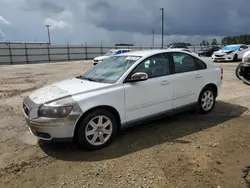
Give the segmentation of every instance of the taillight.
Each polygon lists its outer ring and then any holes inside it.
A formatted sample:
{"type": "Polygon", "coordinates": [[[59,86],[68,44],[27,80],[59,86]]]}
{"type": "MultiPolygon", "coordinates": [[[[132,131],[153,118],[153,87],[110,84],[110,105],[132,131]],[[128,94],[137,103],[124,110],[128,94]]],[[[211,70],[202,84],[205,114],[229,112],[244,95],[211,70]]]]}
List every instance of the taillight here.
{"type": "Polygon", "coordinates": [[[220,66],[221,72],[221,81],[223,78],[223,70],[220,66]]]}

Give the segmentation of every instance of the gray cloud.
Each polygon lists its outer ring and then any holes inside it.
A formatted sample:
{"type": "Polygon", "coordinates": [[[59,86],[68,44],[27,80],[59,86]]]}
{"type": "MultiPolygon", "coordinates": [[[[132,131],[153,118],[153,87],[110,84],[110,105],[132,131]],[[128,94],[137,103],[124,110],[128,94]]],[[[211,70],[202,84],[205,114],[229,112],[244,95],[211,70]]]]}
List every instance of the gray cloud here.
{"type": "Polygon", "coordinates": [[[39,11],[47,13],[52,13],[54,14],[59,13],[65,10],[65,8],[64,7],[60,5],[61,1],[45,0],[25,0],[24,6],[21,8],[22,10],[31,11],[39,11]]]}
{"type": "Polygon", "coordinates": [[[3,40],[5,38],[5,34],[3,33],[1,29],[0,30],[0,40],[3,40]]]}
{"type": "Polygon", "coordinates": [[[248,6],[248,0],[241,0],[237,1],[233,0],[177,0],[173,1],[159,0],[136,0],[130,1],[104,0],[22,0],[0,0],[0,11],[2,16],[12,23],[12,28],[5,26],[4,30],[7,38],[14,40],[32,40],[35,35],[38,41],[47,41],[47,34],[43,24],[47,20],[55,20],[59,23],[69,23],[72,27],[65,27],[59,30],[54,30],[51,32],[52,40],[58,43],[63,43],[70,42],[75,43],[79,42],[83,43],[87,41],[88,43],[97,44],[103,43],[112,44],[122,42],[149,44],[150,46],[152,40],[151,35],[153,29],[156,32],[155,41],[160,43],[161,25],[161,14],[160,9],[162,6],[165,10],[165,27],[166,41],[191,41],[198,44],[201,40],[219,36],[246,34],[250,29],[250,14],[248,6]]]}
{"type": "Polygon", "coordinates": [[[235,1],[229,0],[209,0],[211,1],[203,0],[194,0],[182,1],[184,0],[166,1],[160,0],[152,2],[152,0],[134,0],[136,6],[126,8],[126,5],[120,5],[110,0],[102,1],[104,0],[99,0],[97,1],[88,1],[85,15],[88,16],[88,21],[98,26],[112,31],[116,30],[121,31],[148,33],[155,29],[159,35],[161,31],[161,24],[160,8],[164,6],[165,12],[165,20],[166,34],[185,35],[228,35],[241,34],[250,30],[250,25],[249,12],[247,9],[248,0],[235,1]]]}

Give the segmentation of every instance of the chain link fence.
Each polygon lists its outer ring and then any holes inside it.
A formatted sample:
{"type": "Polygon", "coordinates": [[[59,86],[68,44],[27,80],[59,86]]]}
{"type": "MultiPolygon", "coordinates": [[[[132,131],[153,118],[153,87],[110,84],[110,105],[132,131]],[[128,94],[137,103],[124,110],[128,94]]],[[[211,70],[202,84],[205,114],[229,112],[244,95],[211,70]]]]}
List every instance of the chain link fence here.
{"type": "MultiPolygon", "coordinates": [[[[0,65],[7,64],[27,64],[31,63],[50,62],[60,61],[83,60],[89,60],[93,58],[104,54],[111,49],[126,48],[134,50],[160,49],[159,46],[128,46],[129,47],[123,46],[101,46],[103,45],[98,46],[76,45],[50,45],[47,43],[0,43],[0,65]]],[[[188,46],[192,51],[196,51],[201,50],[208,47],[202,46],[188,46]]]]}

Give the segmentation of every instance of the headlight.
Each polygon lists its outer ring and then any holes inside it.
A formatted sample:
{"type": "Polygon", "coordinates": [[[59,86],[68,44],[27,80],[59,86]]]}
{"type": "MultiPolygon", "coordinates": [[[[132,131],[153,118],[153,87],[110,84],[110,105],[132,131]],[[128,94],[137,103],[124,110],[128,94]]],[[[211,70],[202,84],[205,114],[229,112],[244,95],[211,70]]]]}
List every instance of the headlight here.
{"type": "Polygon", "coordinates": [[[61,106],[55,107],[47,106],[44,106],[40,107],[38,111],[38,115],[39,117],[56,118],[60,118],[68,116],[71,111],[73,107],[71,106],[61,106]]]}
{"type": "Polygon", "coordinates": [[[224,52],[225,55],[233,53],[235,51],[230,51],[228,52],[224,52]]]}
{"type": "Polygon", "coordinates": [[[245,63],[250,64],[250,54],[246,55],[244,58],[243,56],[242,62],[245,63]]]}

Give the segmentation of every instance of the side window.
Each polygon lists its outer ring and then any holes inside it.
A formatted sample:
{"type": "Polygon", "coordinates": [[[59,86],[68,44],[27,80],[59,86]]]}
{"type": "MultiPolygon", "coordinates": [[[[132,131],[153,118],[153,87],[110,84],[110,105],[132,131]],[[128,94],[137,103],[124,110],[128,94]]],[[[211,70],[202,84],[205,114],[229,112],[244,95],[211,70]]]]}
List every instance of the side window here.
{"type": "Polygon", "coordinates": [[[121,54],[121,50],[118,50],[116,53],[116,55],[121,54]]]}
{"type": "Polygon", "coordinates": [[[194,71],[204,69],[206,69],[206,64],[204,63],[200,60],[187,54],[178,52],[179,53],[172,53],[174,65],[175,73],[180,73],[194,71]]]}
{"type": "Polygon", "coordinates": [[[169,62],[169,58],[164,55],[157,55],[150,57],[139,64],[132,72],[132,74],[138,72],[143,72],[147,73],[149,78],[153,78],[162,76],[169,75],[170,73],[169,62]]]}
{"type": "Polygon", "coordinates": [[[196,70],[200,70],[208,68],[207,67],[207,65],[203,62],[200,60],[196,58],[194,58],[196,62],[196,70]]]}
{"type": "Polygon", "coordinates": [[[240,47],[244,48],[242,49],[247,49],[248,47],[249,46],[244,45],[240,47]]]}

